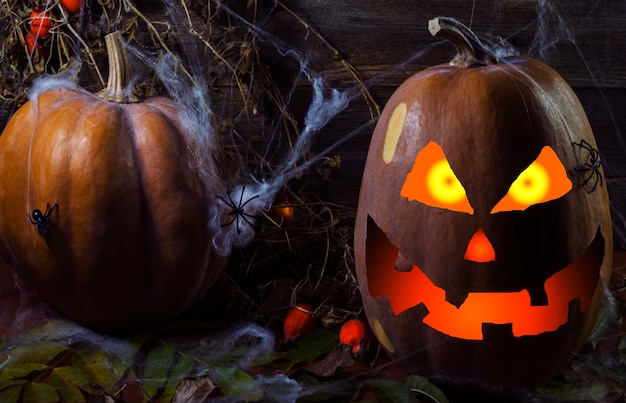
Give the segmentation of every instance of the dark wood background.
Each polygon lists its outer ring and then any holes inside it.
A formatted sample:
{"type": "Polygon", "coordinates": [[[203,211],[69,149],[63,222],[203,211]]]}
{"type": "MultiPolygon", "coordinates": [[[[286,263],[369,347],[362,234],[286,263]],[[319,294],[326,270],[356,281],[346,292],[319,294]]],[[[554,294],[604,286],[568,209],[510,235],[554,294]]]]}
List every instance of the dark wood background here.
{"type": "MultiPolygon", "coordinates": [[[[469,25],[482,40],[494,44],[503,39],[521,53],[539,58],[557,70],[575,90],[584,105],[596,137],[604,168],[612,206],[616,248],[626,249],[626,140],[622,137],[626,129],[626,2],[615,0],[582,1],[578,0],[385,0],[285,0],[281,2],[270,0],[224,2],[235,14],[231,18],[242,18],[252,24],[249,35],[254,36],[260,58],[285,95],[296,85],[287,107],[300,124],[311,100],[311,83],[303,75],[296,75],[302,66],[297,58],[277,51],[276,42],[296,51],[298,56],[307,61],[306,68],[323,79],[328,86],[354,95],[347,109],[338,115],[316,135],[312,152],[317,153],[345,138],[345,142],[332,150],[329,155],[341,157],[341,166],[330,170],[330,176],[309,172],[299,183],[306,182],[307,189],[316,192],[323,200],[356,208],[361,176],[373,127],[372,119],[398,85],[412,74],[426,67],[449,61],[454,52],[451,46],[431,36],[427,29],[428,19],[442,15],[456,18],[469,25]],[[368,101],[361,91],[366,88],[375,103],[368,101]]],[[[136,2],[149,18],[166,19],[166,11],[154,1],[136,2]]],[[[232,111],[227,98],[222,98],[214,104],[217,113],[232,111]]],[[[10,115],[9,108],[0,112],[0,127],[4,127],[10,115]]],[[[192,10],[192,19],[203,17],[192,10]]],[[[206,2],[214,7],[220,3],[206,2]]]]}
{"type": "MultiPolygon", "coordinates": [[[[611,201],[617,249],[626,246],[626,149],[624,135],[626,131],[626,3],[608,0],[585,2],[574,0],[503,0],[393,1],[349,0],[345,1],[288,1],[284,2],[313,28],[314,32],[305,32],[284,8],[276,6],[257,25],[298,49],[308,50],[321,49],[312,61],[317,72],[338,87],[354,82],[343,63],[343,59],[355,68],[378,104],[382,107],[395,88],[410,75],[426,67],[449,61],[454,52],[451,46],[431,36],[427,29],[427,20],[440,15],[453,17],[468,24],[486,42],[496,43],[502,38],[521,53],[541,59],[557,70],[575,90],[586,110],[596,137],[604,168],[611,201]],[[324,51],[324,47],[316,44],[315,31],[338,51],[339,57],[324,51]]],[[[326,199],[355,206],[357,200],[361,175],[372,130],[367,127],[333,152],[341,156],[342,167],[334,172],[331,180],[319,185],[326,199]]],[[[315,149],[320,150],[360,126],[369,116],[368,104],[361,99],[355,99],[346,112],[339,115],[319,134],[315,149]]],[[[276,71],[281,71],[281,60],[270,60],[276,71]]]]}

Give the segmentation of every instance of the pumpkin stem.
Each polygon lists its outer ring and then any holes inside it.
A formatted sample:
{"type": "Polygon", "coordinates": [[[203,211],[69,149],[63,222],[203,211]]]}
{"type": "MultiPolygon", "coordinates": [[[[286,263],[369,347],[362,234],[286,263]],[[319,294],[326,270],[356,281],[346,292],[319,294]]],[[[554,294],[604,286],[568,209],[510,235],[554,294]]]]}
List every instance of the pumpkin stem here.
{"type": "Polygon", "coordinates": [[[116,31],[105,36],[105,42],[107,50],[109,68],[109,72],[107,85],[103,90],[98,93],[99,97],[112,102],[121,103],[127,103],[140,102],[139,98],[132,94],[132,91],[128,89],[131,77],[130,69],[126,51],[120,32],[116,31]]]}
{"type": "Polygon", "coordinates": [[[499,63],[498,59],[478,38],[468,27],[455,19],[446,17],[438,17],[429,21],[428,28],[433,36],[439,35],[451,41],[458,53],[450,63],[451,66],[466,67],[471,67],[492,65],[499,63]]]}

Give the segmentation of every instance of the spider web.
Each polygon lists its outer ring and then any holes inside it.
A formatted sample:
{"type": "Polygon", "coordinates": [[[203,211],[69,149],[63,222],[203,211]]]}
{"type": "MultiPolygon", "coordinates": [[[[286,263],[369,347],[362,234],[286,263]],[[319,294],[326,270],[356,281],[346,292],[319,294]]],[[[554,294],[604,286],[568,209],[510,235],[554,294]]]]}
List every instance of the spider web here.
{"type": "MultiPolygon", "coordinates": [[[[385,43],[392,49],[396,41],[410,41],[411,36],[427,35],[425,13],[445,14],[469,21],[476,33],[501,55],[528,54],[547,62],[579,88],[583,102],[600,99],[602,104],[590,105],[605,176],[604,185],[617,195],[625,194],[620,188],[625,169],[615,161],[624,161],[623,126],[611,87],[624,86],[614,76],[608,56],[579,45],[578,32],[582,27],[595,24],[617,10],[624,16],[623,3],[598,1],[573,9],[559,8],[560,3],[538,0],[530,19],[506,26],[513,18],[504,1],[467,1],[460,10],[430,2],[407,5],[406,32],[377,32],[378,38],[349,37],[350,25],[335,23],[340,18],[361,27],[369,23],[384,24],[395,19],[384,7],[369,21],[362,21],[363,13],[342,4],[276,2],[261,11],[261,2],[251,1],[245,6],[230,2],[212,1],[187,3],[199,8],[183,7],[176,1],[166,2],[170,23],[176,29],[168,33],[180,39],[179,46],[169,52],[147,49],[132,41],[128,44],[135,57],[156,73],[165,90],[180,106],[187,126],[207,152],[216,153],[224,168],[223,177],[228,193],[216,196],[223,201],[208,224],[217,234],[212,245],[226,255],[251,243],[257,234],[255,225],[281,192],[306,182],[317,182],[317,188],[337,186],[317,177],[335,153],[342,156],[344,169],[359,172],[362,166],[373,123],[390,92],[405,78],[427,66],[446,61],[439,57],[450,50],[445,44],[430,38],[408,54],[381,64],[391,66],[382,71],[364,62],[354,49],[366,54],[370,41],[385,43]],[[226,39],[216,45],[235,57],[222,61],[228,68],[207,67],[206,60],[217,61],[219,52],[213,52],[211,37],[219,29],[224,38],[236,38],[237,49],[228,48],[226,39]],[[248,64],[257,51],[267,52],[267,59],[261,58],[280,79],[276,89],[258,65],[254,71],[248,64]],[[221,25],[213,31],[199,29],[202,19],[215,18],[221,25]],[[566,60],[575,57],[585,73],[568,71],[566,60]],[[228,213],[238,209],[246,213],[249,222],[234,214],[231,225],[227,225],[228,213]],[[215,76],[231,85],[220,87],[220,96],[215,95],[215,76]],[[344,47],[325,38],[334,34],[347,40],[344,47]],[[268,92],[263,96],[254,93],[254,83],[268,92]],[[323,25],[325,15],[337,25],[323,25]],[[529,39],[525,46],[515,42],[529,39]]],[[[259,354],[270,354],[274,340],[271,331],[252,325],[237,328],[214,343],[215,350],[227,350],[229,338],[245,334],[257,341],[236,365],[246,369],[259,354]]],[[[81,339],[101,344],[111,353],[127,354],[129,346],[114,338],[98,338],[85,329],[71,326],[58,338],[81,339]]],[[[621,199],[615,198],[611,205],[616,237],[622,245],[626,243],[626,219],[621,199]]],[[[19,299],[24,308],[12,327],[17,332],[41,309],[25,292],[19,299]]],[[[326,201],[356,205],[359,179],[355,176],[350,184],[342,184],[348,196],[340,197],[332,192],[325,192],[326,201]]],[[[282,377],[276,381],[292,388],[287,402],[314,392],[282,377]]],[[[256,383],[269,391],[268,379],[257,378],[256,383]]],[[[531,399],[525,390],[518,397],[531,399]]],[[[10,278],[21,287],[20,280],[10,278]]],[[[44,315],[55,316],[45,309],[44,315]]]]}

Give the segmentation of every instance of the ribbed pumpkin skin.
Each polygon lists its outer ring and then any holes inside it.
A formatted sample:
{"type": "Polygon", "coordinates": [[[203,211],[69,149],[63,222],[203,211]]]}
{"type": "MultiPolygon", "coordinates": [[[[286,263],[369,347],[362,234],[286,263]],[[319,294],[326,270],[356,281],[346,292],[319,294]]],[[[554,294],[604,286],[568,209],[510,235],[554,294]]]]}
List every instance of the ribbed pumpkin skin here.
{"type": "Polygon", "coordinates": [[[76,88],[45,92],[19,109],[8,124],[0,138],[0,201],[3,208],[0,216],[1,248],[6,260],[33,285],[47,303],[68,317],[87,327],[115,332],[159,323],[178,315],[206,292],[222,271],[225,260],[210,247],[212,234],[208,228],[209,196],[225,193],[213,161],[209,157],[199,163],[211,175],[209,187],[201,178],[190,151],[194,143],[179,121],[174,103],[166,98],[153,98],[140,103],[120,104],[103,100],[86,91],[76,88]],[[35,208],[45,212],[47,203],[59,205],[50,216],[52,222],[44,239],[27,217],[35,208]]]}
{"type": "Polygon", "coordinates": [[[573,91],[557,73],[539,61],[522,57],[510,57],[495,65],[468,68],[446,65],[435,66],[415,74],[401,85],[388,101],[373,134],[363,176],[355,229],[355,263],[365,310],[372,329],[392,357],[401,361],[412,371],[454,384],[505,385],[540,385],[556,375],[588,339],[597,319],[612,266],[612,230],[606,186],[598,186],[592,191],[580,185],[585,176],[575,170],[587,161],[587,153],[572,143],[584,140],[596,149],[595,141],[584,111],[573,91]],[[368,251],[373,262],[392,252],[376,244],[383,234],[410,265],[418,265],[433,283],[445,290],[448,300],[461,304],[468,293],[511,293],[527,289],[539,291],[549,277],[576,260],[589,248],[593,249],[596,280],[591,284],[593,297],[583,315],[574,299],[569,306],[569,321],[556,330],[530,336],[513,337],[506,323],[486,327],[484,340],[460,339],[437,331],[422,322],[429,310],[421,303],[396,315],[391,309],[390,296],[372,295],[372,267],[368,267],[368,251]],[[401,196],[401,190],[420,150],[431,141],[440,145],[475,210],[472,215],[429,206],[401,196]],[[561,159],[574,188],[559,199],[530,207],[525,211],[490,212],[519,174],[536,158],[543,146],[550,146],[561,159]],[[484,228],[496,251],[496,261],[487,263],[469,262],[463,258],[469,239],[478,228],[484,228]],[[404,102],[408,111],[393,157],[385,162],[383,156],[393,111],[404,102]]]}

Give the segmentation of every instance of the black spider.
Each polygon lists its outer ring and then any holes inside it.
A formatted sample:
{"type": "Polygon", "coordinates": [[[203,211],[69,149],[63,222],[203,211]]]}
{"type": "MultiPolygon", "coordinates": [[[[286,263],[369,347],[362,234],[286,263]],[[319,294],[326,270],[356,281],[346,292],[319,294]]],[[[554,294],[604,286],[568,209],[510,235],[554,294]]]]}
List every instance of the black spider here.
{"type": "Polygon", "coordinates": [[[602,164],[598,150],[593,148],[589,143],[582,139],[579,143],[573,142],[573,144],[588,151],[589,155],[589,159],[583,166],[575,168],[576,171],[583,173],[590,172],[588,176],[583,180],[582,186],[590,193],[594,191],[598,185],[603,186],[603,178],[601,173],[599,170],[602,164]],[[587,185],[593,180],[593,184],[590,189],[587,185]]]}
{"type": "Polygon", "coordinates": [[[255,216],[250,215],[245,212],[245,206],[251,201],[261,196],[257,194],[243,203],[243,198],[245,190],[245,186],[243,185],[238,205],[235,203],[228,192],[228,201],[223,198],[219,196],[215,196],[231,208],[231,211],[227,214],[232,217],[230,221],[220,226],[223,227],[233,224],[235,222],[238,234],[241,232],[240,225],[240,220],[244,221],[251,226],[254,224],[248,218],[255,218],[255,216]]]}
{"type": "Polygon", "coordinates": [[[46,209],[44,213],[38,209],[34,209],[32,212],[32,218],[28,213],[26,214],[31,224],[35,225],[40,235],[45,238],[47,232],[50,224],[52,224],[50,217],[54,209],[58,207],[58,204],[54,204],[51,208],[50,203],[47,203],[46,209]]]}

